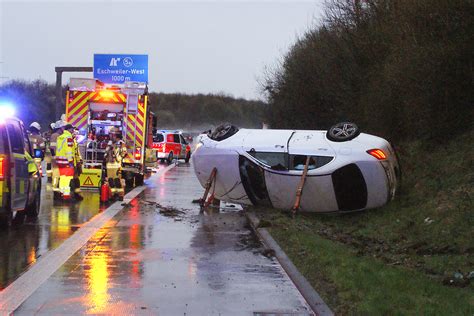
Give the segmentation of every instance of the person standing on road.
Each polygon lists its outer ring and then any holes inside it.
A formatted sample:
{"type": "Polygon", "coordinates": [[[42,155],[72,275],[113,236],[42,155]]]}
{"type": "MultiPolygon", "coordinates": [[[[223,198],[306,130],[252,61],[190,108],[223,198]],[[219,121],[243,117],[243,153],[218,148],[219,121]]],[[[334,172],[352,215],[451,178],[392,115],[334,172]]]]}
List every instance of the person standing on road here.
{"type": "Polygon", "coordinates": [[[54,125],[54,129],[52,135],[51,133],[49,148],[52,156],[51,173],[52,183],[53,187],[57,187],[59,182],[59,171],[58,166],[56,162],[57,140],[59,136],[63,133],[63,129],[64,125],[62,121],[58,120],[54,125]]]}
{"type": "Polygon", "coordinates": [[[38,122],[34,122],[32,123],[31,123],[28,129],[29,135],[29,139],[32,146],[33,150],[39,149],[43,151],[44,153],[45,147],[45,143],[44,139],[41,134],[41,127],[39,123],[38,122]]]}
{"type": "Polygon", "coordinates": [[[34,160],[37,165],[38,169],[41,170],[41,163],[44,156],[45,148],[45,143],[44,139],[41,134],[41,127],[39,123],[38,122],[35,122],[31,123],[28,129],[28,137],[33,150],[33,156],[35,157],[34,160]],[[41,152],[38,156],[37,152],[39,149],[41,152]]]}
{"type": "Polygon", "coordinates": [[[57,138],[57,145],[56,160],[59,170],[59,191],[64,199],[68,199],[72,197],[79,200],[83,199],[80,193],[80,187],[78,179],[78,174],[76,169],[80,161],[80,154],[78,154],[77,144],[72,133],[74,129],[71,124],[65,124],[63,133],[57,138]]]}

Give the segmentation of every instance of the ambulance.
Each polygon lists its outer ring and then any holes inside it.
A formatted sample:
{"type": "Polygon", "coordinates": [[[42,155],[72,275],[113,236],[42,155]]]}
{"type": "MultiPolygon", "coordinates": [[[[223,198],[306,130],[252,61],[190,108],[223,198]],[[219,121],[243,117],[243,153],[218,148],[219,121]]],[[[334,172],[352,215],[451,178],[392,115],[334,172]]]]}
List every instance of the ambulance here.
{"type": "MultiPolygon", "coordinates": [[[[153,147],[153,135],[152,130],[157,121],[149,108],[147,87],[145,83],[128,82],[120,86],[107,85],[95,79],[71,78],[68,87],[66,97],[66,121],[74,126],[78,132],[77,140],[83,160],[83,169],[79,179],[81,188],[99,188],[103,180],[104,157],[110,144],[121,144],[124,148],[119,158],[120,166],[117,177],[123,179],[128,187],[138,186],[143,184],[147,161],[154,160],[153,147]]],[[[115,179],[110,183],[117,183],[115,179]]]]}
{"type": "Polygon", "coordinates": [[[12,107],[4,105],[0,107],[0,226],[6,226],[22,223],[26,215],[37,218],[40,208],[41,184],[41,177],[37,166],[33,158],[42,158],[41,150],[35,153],[32,149],[26,130],[21,120],[14,117],[12,107]]]}

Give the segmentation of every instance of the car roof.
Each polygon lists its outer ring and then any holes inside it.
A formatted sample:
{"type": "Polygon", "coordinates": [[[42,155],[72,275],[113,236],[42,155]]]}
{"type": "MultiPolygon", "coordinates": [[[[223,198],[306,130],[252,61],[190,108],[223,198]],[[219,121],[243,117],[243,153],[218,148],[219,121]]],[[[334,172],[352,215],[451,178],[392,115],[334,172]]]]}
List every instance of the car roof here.
{"type": "Polygon", "coordinates": [[[168,134],[169,133],[178,134],[182,134],[182,132],[178,130],[158,130],[157,133],[164,133],[168,134]]]}

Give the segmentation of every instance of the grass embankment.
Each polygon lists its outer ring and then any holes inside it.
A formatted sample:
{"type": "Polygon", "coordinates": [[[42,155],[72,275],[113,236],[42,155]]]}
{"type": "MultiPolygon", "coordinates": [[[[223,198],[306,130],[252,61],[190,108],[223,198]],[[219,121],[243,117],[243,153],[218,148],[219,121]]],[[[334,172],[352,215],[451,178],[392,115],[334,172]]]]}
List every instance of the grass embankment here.
{"type": "Polygon", "coordinates": [[[274,237],[309,281],[337,314],[401,314],[474,315],[474,279],[467,281],[467,274],[474,269],[474,211],[473,204],[474,182],[474,130],[443,144],[429,147],[419,142],[406,143],[399,150],[403,173],[402,187],[397,199],[381,209],[342,215],[299,214],[294,220],[289,218],[288,213],[271,210],[257,210],[259,215],[274,237]]]}

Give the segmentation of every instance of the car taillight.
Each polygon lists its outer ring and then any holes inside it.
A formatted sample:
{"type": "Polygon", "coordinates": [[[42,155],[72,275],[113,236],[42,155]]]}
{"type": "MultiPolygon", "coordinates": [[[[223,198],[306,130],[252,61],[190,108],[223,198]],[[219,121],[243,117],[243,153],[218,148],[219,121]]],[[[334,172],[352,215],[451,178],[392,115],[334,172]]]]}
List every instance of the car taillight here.
{"type": "Polygon", "coordinates": [[[376,158],[379,160],[383,160],[387,158],[387,156],[384,152],[383,150],[379,149],[370,149],[372,150],[368,150],[367,153],[376,158]]]}
{"type": "Polygon", "coordinates": [[[140,148],[137,148],[134,155],[135,159],[138,160],[142,157],[141,156],[140,148]]]}
{"type": "Polygon", "coordinates": [[[7,157],[0,157],[0,180],[4,180],[5,178],[6,173],[7,169],[8,162],[6,158],[7,157]]]}

